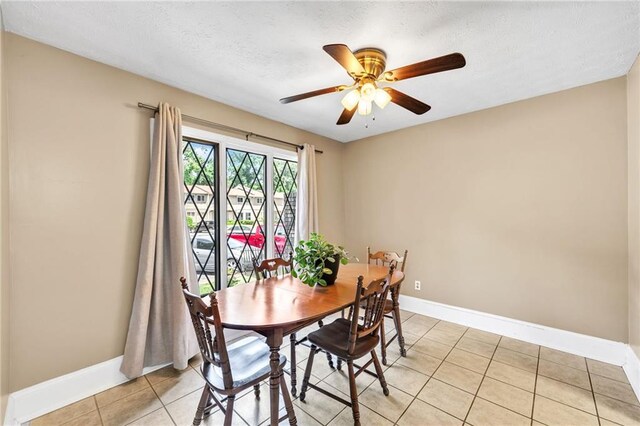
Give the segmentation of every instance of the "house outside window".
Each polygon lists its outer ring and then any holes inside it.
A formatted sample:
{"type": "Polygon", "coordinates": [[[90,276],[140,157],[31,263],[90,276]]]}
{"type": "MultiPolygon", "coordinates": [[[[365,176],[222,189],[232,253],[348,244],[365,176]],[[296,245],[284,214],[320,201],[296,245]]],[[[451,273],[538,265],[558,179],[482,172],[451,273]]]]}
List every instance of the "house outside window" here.
{"type": "Polygon", "coordinates": [[[237,203],[242,203],[244,202],[244,198],[242,197],[237,197],[237,203]]]}

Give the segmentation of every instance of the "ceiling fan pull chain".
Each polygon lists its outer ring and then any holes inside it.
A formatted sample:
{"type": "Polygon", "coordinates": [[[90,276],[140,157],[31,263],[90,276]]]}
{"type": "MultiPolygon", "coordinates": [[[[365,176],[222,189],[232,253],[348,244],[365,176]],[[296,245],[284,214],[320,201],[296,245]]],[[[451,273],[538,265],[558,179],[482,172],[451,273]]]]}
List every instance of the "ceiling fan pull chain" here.
{"type": "MultiPolygon", "coordinates": [[[[366,121],[365,128],[369,129],[369,116],[366,116],[366,121]]],[[[371,120],[372,122],[376,120],[375,115],[372,114],[371,116],[371,120]]]]}

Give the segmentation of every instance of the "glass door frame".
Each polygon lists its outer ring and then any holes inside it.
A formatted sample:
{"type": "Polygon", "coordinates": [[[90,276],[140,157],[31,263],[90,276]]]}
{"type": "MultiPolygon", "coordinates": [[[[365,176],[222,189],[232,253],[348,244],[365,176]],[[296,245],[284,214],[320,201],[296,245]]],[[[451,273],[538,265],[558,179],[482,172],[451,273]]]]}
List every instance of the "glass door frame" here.
{"type": "Polygon", "coordinates": [[[216,279],[219,289],[226,288],[228,283],[227,268],[223,266],[227,264],[227,202],[227,149],[231,149],[266,155],[266,174],[265,197],[266,205],[264,230],[266,249],[266,257],[271,259],[274,255],[274,211],[273,174],[273,158],[298,161],[296,152],[269,145],[249,141],[231,136],[191,127],[182,126],[183,139],[196,139],[200,142],[217,145],[217,187],[218,193],[215,198],[217,213],[217,228],[215,232],[217,239],[216,246],[217,264],[221,266],[216,269],[216,279]]]}
{"type": "MultiPolygon", "coordinates": [[[[213,192],[213,202],[210,204],[216,212],[219,207],[220,172],[218,169],[219,165],[220,145],[216,143],[189,136],[183,135],[183,139],[181,148],[184,153],[185,142],[195,144],[211,146],[214,157],[214,170],[215,168],[214,184],[212,188],[213,192]]],[[[219,272],[221,268],[221,259],[218,255],[220,248],[219,234],[217,228],[219,228],[218,221],[220,217],[215,217],[215,222],[216,227],[212,230],[205,224],[210,234],[213,234],[214,246],[214,268],[215,272],[214,277],[214,290],[218,287],[219,279],[219,272]]],[[[211,283],[208,277],[209,276],[204,265],[199,265],[202,269],[200,274],[196,271],[199,286],[202,274],[207,275],[207,280],[211,283]]],[[[191,252],[194,257],[194,263],[197,268],[199,262],[194,251],[193,244],[193,240],[190,239],[191,248],[191,252]]],[[[197,207],[196,201],[192,199],[192,203],[197,207]]],[[[197,239],[197,232],[193,239],[197,239]]],[[[183,187],[187,186],[183,181],[183,187]]],[[[200,220],[205,221],[204,216],[200,220]]],[[[185,200],[185,205],[187,204],[187,200],[185,200]]],[[[197,229],[199,232],[199,225],[197,229]]],[[[205,210],[205,216],[207,212],[205,210]]]]}

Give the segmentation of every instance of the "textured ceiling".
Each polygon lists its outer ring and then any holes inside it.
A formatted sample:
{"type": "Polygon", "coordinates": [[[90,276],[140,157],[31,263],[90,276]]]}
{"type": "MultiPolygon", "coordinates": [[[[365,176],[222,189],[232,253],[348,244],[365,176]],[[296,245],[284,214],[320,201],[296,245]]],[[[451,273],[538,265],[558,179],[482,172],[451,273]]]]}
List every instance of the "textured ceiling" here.
{"type": "MultiPolygon", "coordinates": [[[[636,2],[411,2],[255,2],[173,3],[115,2],[1,2],[6,30],[299,128],[344,142],[624,75],[628,71],[640,49],[640,3],[636,2]],[[331,94],[286,105],[277,102],[282,97],[351,81],[345,72],[322,49],[323,44],[344,43],[354,50],[369,45],[387,51],[387,70],[451,52],[462,52],[467,60],[466,68],[399,82],[394,87],[431,105],[432,110],[419,117],[395,105],[376,111],[376,119],[365,129],[365,119],[356,115],[348,126],[334,125],[341,111],[341,94],[331,94]]],[[[184,113],[198,115],[198,110],[184,113]]]]}

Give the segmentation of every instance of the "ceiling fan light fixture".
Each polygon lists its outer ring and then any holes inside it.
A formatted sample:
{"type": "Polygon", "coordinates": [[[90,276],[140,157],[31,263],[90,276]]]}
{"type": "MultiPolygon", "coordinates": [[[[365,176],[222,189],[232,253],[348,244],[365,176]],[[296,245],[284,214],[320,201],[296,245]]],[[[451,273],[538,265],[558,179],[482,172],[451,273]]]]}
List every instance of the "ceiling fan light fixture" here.
{"type": "Polygon", "coordinates": [[[369,46],[352,52],[346,44],[330,44],[323,46],[323,50],[337,62],[349,75],[353,80],[352,84],[335,86],[299,94],[280,99],[280,103],[286,104],[322,95],[350,90],[340,101],[344,108],[336,124],[344,125],[349,123],[355,114],[356,105],[359,115],[368,115],[372,113],[372,103],[383,109],[391,102],[417,115],[423,114],[431,110],[430,106],[387,85],[399,81],[461,68],[466,65],[466,60],[462,54],[455,53],[433,58],[391,70],[386,71],[386,55],[383,50],[369,46]],[[378,83],[384,84],[385,88],[378,88],[378,83]]]}
{"type": "Polygon", "coordinates": [[[361,115],[365,116],[371,113],[372,111],[372,105],[371,101],[368,101],[363,98],[361,98],[358,104],[358,113],[361,115]]]}
{"type": "Polygon", "coordinates": [[[341,102],[344,108],[350,111],[354,109],[358,104],[360,100],[360,94],[359,90],[356,89],[351,91],[344,96],[341,102]]]}
{"type": "Polygon", "coordinates": [[[380,88],[378,88],[375,92],[374,101],[379,108],[384,109],[392,99],[390,95],[384,90],[380,88]]]}
{"type": "Polygon", "coordinates": [[[360,90],[361,94],[360,95],[362,99],[370,103],[374,100],[375,95],[376,91],[376,87],[373,83],[369,82],[368,82],[364,84],[363,84],[360,90]]]}

